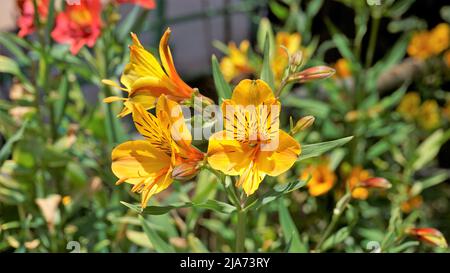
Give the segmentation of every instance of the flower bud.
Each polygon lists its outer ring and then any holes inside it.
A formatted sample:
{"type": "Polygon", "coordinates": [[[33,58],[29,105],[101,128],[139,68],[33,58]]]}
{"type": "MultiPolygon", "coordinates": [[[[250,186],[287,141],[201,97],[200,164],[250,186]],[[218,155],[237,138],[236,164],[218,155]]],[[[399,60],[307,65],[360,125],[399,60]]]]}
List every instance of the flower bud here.
{"type": "Polygon", "coordinates": [[[174,167],[173,171],[172,172],[172,178],[177,180],[186,181],[191,179],[196,176],[199,170],[199,166],[198,162],[194,162],[192,163],[182,163],[174,167]]]}
{"type": "Polygon", "coordinates": [[[330,77],[334,75],[335,71],[334,69],[326,66],[315,66],[293,74],[288,78],[288,82],[296,82],[303,83],[321,79],[325,79],[330,77]]]}
{"type": "Polygon", "coordinates": [[[406,230],[406,233],[415,237],[419,240],[428,244],[439,247],[443,248],[447,248],[447,243],[445,238],[442,233],[438,230],[433,228],[411,228],[406,230]]]}
{"type": "Polygon", "coordinates": [[[298,51],[289,57],[289,68],[291,73],[294,73],[302,66],[303,62],[303,55],[302,51],[298,51]]]}
{"type": "Polygon", "coordinates": [[[392,185],[387,179],[379,177],[372,177],[360,182],[357,187],[370,188],[389,189],[392,185]]]}
{"type": "Polygon", "coordinates": [[[310,115],[308,116],[302,117],[302,118],[298,120],[296,124],[292,130],[292,134],[294,135],[301,131],[302,131],[310,127],[314,123],[315,119],[315,117],[310,115]]]}

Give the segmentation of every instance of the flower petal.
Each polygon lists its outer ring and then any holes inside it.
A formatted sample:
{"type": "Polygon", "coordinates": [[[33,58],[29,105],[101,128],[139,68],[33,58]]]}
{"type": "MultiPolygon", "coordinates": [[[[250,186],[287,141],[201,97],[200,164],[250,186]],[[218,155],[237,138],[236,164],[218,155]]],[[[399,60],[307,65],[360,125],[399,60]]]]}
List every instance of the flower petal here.
{"type": "Polygon", "coordinates": [[[168,27],[160,41],[159,50],[162,65],[169,76],[175,83],[178,87],[178,91],[182,93],[185,97],[189,98],[193,92],[193,89],[189,86],[181,79],[176,70],[174,64],[173,60],[168,43],[171,31],[168,27]]]}
{"type": "Polygon", "coordinates": [[[208,162],[212,168],[219,170],[228,175],[237,175],[243,172],[246,167],[250,165],[252,158],[253,148],[248,145],[248,144],[240,142],[227,135],[226,131],[221,131],[212,135],[209,139],[207,158],[208,162]]]}
{"type": "Polygon", "coordinates": [[[262,104],[267,101],[275,99],[275,98],[271,89],[264,81],[260,80],[250,80],[246,79],[241,81],[235,88],[232,95],[231,100],[233,100],[237,105],[241,105],[245,106],[252,105],[256,106],[262,104]]]}
{"type": "Polygon", "coordinates": [[[167,171],[170,167],[170,157],[166,154],[153,146],[150,142],[143,140],[138,140],[134,141],[129,141],[121,144],[112,150],[112,172],[122,181],[132,184],[136,184],[149,179],[151,180],[157,178],[159,173],[167,171]]]}
{"type": "Polygon", "coordinates": [[[258,169],[271,176],[277,176],[289,170],[296,161],[301,152],[301,147],[299,143],[287,133],[279,129],[279,136],[278,141],[272,140],[274,144],[278,144],[275,151],[265,151],[263,150],[259,152],[256,160],[256,164],[258,169]]]}

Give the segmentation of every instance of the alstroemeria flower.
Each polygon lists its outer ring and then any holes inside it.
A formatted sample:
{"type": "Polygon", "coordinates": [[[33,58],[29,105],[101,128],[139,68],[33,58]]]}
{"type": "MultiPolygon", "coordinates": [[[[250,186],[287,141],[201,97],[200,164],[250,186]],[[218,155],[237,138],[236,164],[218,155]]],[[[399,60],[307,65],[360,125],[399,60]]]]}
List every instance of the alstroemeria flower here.
{"type": "MultiPolygon", "coordinates": [[[[34,18],[35,13],[34,8],[33,0],[18,0],[17,5],[19,9],[20,15],[17,21],[17,24],[20,29],[18,35],[20,37],[24,37],[34,32],[35,31],[34,18]]],[[[49,0],[37,0],[38,14],[41,22],[45,22],[47,18],[48,14],[49,0]]]]}
{"type": "Polygon", "coordinates": [[[114,0],[119,4],[135,4],[140,6],[146,9],[153,9],[157,6],[156,5],[154,0],[114,0]]]}
{"type": "Polygon", "coordinates": [[[160,192],[168,187],[172,182],[174,177],[180,179],[180,173],[191,177],[198,171],[199,165],[202,162],[204,154],[191,145],[192,137],[185,123],[181,108],[176,102],[169,99],[164,95],[158,98],[156,109],[156,116],[149,113],[139,104],[130,102],[126,102],[127,106],[132,112],[134,123],[137,129],[145,139],[125,142],[117,146],[112,152],[112,171],[119,179],[116,184],[120,184],[126,182],[134,185],[132,191],[142,193],[141,206],[145,207],[150,197],[155,194],[160,192]],[[178,170],[179,166],[183,166],[182,172],[178,171],[175,174],[173,169],[178,170]]]}
{"type": "Polygon", "coordinates": [[[220,69],[226,81],[229,82],[237,76],[246,74],[247,73],[251,73],[255,71],[251,66],[248,56],[248,52],[250,47],[250,44],[248,40],[244,40],[239,44],[239,48],[233,41],[228,44],[228,52],[229,50],[228,56],[223,57],[220,62],[220,69]]]}
{"type": "MultiPolygon", "coordinates": [[[[126,66],[120,80],[125,87],[121,89],[128,92],[128,98],[124,98],[115,96],[105,98],[104,102],[108,103],[121,100],[139,103],[146,109],[153,108],[158,97],[163,94],[167,95],[169,99],[179,102],[190,99],[194,93],[194,89],[187,85],[180,77],[175,68],[168,43],[171,31],[168,27],[160,41],[159,50],[161,65],[153,55],[144,48],[135,34],[131,33],[133,43],[130,47],[130,61],[126,66]]],[[[123,109],[119,116],[123,117],[132,111],[125,104],[123,109]]],[[[120,88],[119,85],[109,80],[103,80],[103,83],[120,88]]]]}
{"type": "Polygon", "coordinates": [[[70,50],[73,55],[77,54],[81,48],[85,45],[93,47],[101,33],[101,8],[102,8],[100,0],[80,0],[80,4],[72,5],[66,4],[65,10],[57,15],[55,29],[52,31],[51,36],[56,42],[64,44],[70,44],[70,50]]]}
{"type": "Polygon", "coordinates": [[[442,248],[446,248],[448,247],[446,239],[440,231],[434,228],[411,228],[406,230],[406,233],[416,237],[418,239],[433,246],[441,247],[442,248]]]}
{"type": "Polygon", "coordinates": [[[279,129],[279,122],[280,104],[267,84],[261,80],[242,80],[235,88],[230,100],[224,100],[222,107],[225,130],[217,132],[210,137],[207,156],[208,162],[212,168],[219,170],[228,175],[234,176],[239,175],[236,187],[242,187],[247,195],[254,194],[265,175],[277,176],[287,171],[296,161],[301,151],[300,145],[287,133],[279,129]]]}

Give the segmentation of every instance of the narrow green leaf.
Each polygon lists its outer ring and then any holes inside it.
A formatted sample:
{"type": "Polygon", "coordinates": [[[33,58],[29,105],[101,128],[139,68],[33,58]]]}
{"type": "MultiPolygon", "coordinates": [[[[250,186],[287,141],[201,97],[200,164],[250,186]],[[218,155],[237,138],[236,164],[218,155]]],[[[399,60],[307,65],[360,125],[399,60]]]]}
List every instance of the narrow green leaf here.
{"type": "Polygon", "coordinates": [[[160,215],[165,214],[174,209],[195,207],[195,208],[212,210],[218,212],[222,213],[229,214],[235,211],[235,207],[232,206],[226,203],[214,200],[209,200],[205,202],[197,204],[191,203],[184,203],[176,205],[160,206],[148,206],[144,209],[141,208],[140,205],[136,205],[121,201],[122,204],[135,211],[141,214],[160,215]]]}
{"type": "Polygon", "coordinates": [[[290,183],[282,184],[278,184],[272,189],[267,192],[262,196],[261,197],[257,197],[254,201],[248,204],[245,208],[245,210],[249,210],[251,208],[257,209],[281,197],[286,194],[299,189],[303,187],[307,184],[307,181],[301,180],[297,180],[295,181],[290,183]]]}
{"type": "Polygon", "coordinates": [[[273,73],[271,69],[270,62],[270,56],[271,56],[270,52],[270,48],[269,35],[266,35],[264,46],[264,52],[262,68],[260,78],[264,81],[274,90],[274,78],[273,73]]]}
{"type": "Polygon", "coordinates": [[[283,234],[285,239],[285,243],[290,245],[288,251],[291,252],[302,253],[306,253],[308,250],[304,243],[301,241],[299,233],[295,224],[289,212],[287,207],[284,203],[283,198],[279,200],[278,211],[279,219],[283,234]]]}
{"type": "Polygon", "coordinates": [[[331,248],[344,241],[350,234],[349,228],[348,227],[344,227],[340,229],[336,232],[336,233],[329,237],[324,243],[321,248],[321,251],[325,251],[331,248]]]}
{"type": "Polygon", "coordinates": [[[220,66],[217,59],[215,55],[213,55],[212,58],[212,65],[213,77],[216,90],[218,96],[219,104],[225,99],[229,99],[231,96],[232,91],[229,85],[225,80],[220,70],[220,66]]]}
{"type": "Polygon", "coordinates": [[[153,230],[147,222],[147,221],[142,215],[138,215],[142,225],[142,227],[148,238],[157,252],[164,253],[173,253],[175,252],[174,248],[163,239],[161,238],[157,232],[153,230]]]}
{"type": "Polygon", "coordinates": [[[299,161],[305,159],[319,156],[335,148],[343,145],[350,141],[353,137],[354,136],[351,136],[347,137],[331,141],[313,144],[305,145],[302,146],[302,152],[298,159],[299,161]]]}
{"type": "Polygon", "coordinates": [[[437,130],[420,144],[415,153],[415,159],[413,163],[412,167],[415,171],[419,170],[432,161],[437,155],[441,147],[450,137],[450,129],[445,132],[441,129],[437,130]]]}
{"type": "Polygon", "coordinates": [[[1,147],[0,152],[0,167],[3,163],[8,157],[11,154],[13,145],[18,141],[22,139],[24,132],[28,125],[28,120],[25,120],[20,129],[7,140],[5,144],[1,147]]]}

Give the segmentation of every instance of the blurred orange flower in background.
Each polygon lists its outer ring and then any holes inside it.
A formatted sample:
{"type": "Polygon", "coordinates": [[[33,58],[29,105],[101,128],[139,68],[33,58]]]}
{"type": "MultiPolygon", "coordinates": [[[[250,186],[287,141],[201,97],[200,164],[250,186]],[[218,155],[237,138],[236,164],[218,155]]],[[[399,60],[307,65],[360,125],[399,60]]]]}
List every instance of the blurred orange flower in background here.
{"type": "Polygon", "coordinates": [[[52,37],[56,42],[64,44],[70,44],[70,50],[73,55],[76,55],[83,46],[86,45],[90,47],[93,47],[97,39],[101,33],[101,28],[102,24],[101,19],[101,8],[102,8],[100,0],[80,0],[80,4],[74,5],[65,4],[65,10],[57,15],[55,28],[51,34],[52,37]]]}
{"type": "Polygon", "coordinates": [[[361,182],[366,180],[371,177],[368,171],[364,169],[360,166],[355,166],[351,171],[347,181],[348,184],[352,193],[352,197],[356,199],[364,200],[368,198],[369,192],[367,188],[362,187],[358,187],[361,182]]]}
{"type": "MultiPolygon", "coordinates": [[[[18,35],[20,37],[24,37],[31,34],[35,31],[34,18],[35,13],[34,8],[33,0],[17,0],[17,7],[18,5],[20,15],[17,21],[17,24],[20,29],[18,35]]],[[[45,21],[48,15],[48,11],[49,1],[47,0],[37,0],[37,4],[39,17],[41,21],[45,21]]]]}
{"type": "Polygon", "coordinates": [[[228,56],[223,57],[220,63],[220,68],[227,83],[237,76],[242,74],[251,73],[255,70],[250,66],[248,56],[248,52],[250,45],[249,40],[243,40],[238,47],[234,42],[229,42],[228,47],[229,52],[228,56]]]}
{"type": "Polygon", "coordinates": [[[342,58],[338,60],[335,65],[336,72],[336,76],[340,78],[346,78],[352,76],[350,68],[349,63],[346,59],[342,58]]]}
{"type": "Polygon", "coordinates": [[[421,31],[414,34],[409,44],[407,49],[408,55],[415,58],[422,59],[426,59],[434,55],[438,55],[449,47],[450,43],[450,26],[446,23],[440,23],[434,28],[430,31],[421,31]]]}
{"type": "Polygon", "coordinates": [[[321,163],[317,165],[309,165],[302,173],[300,177],[301,179],[306,181],[310,177],[311,177],[307,185],[310,195],[315,196],[319,196],[324,194],[331,190],[334,185],[336,181],[336,176],[329,166],[328,162],[324,163],[321,163]]]}

